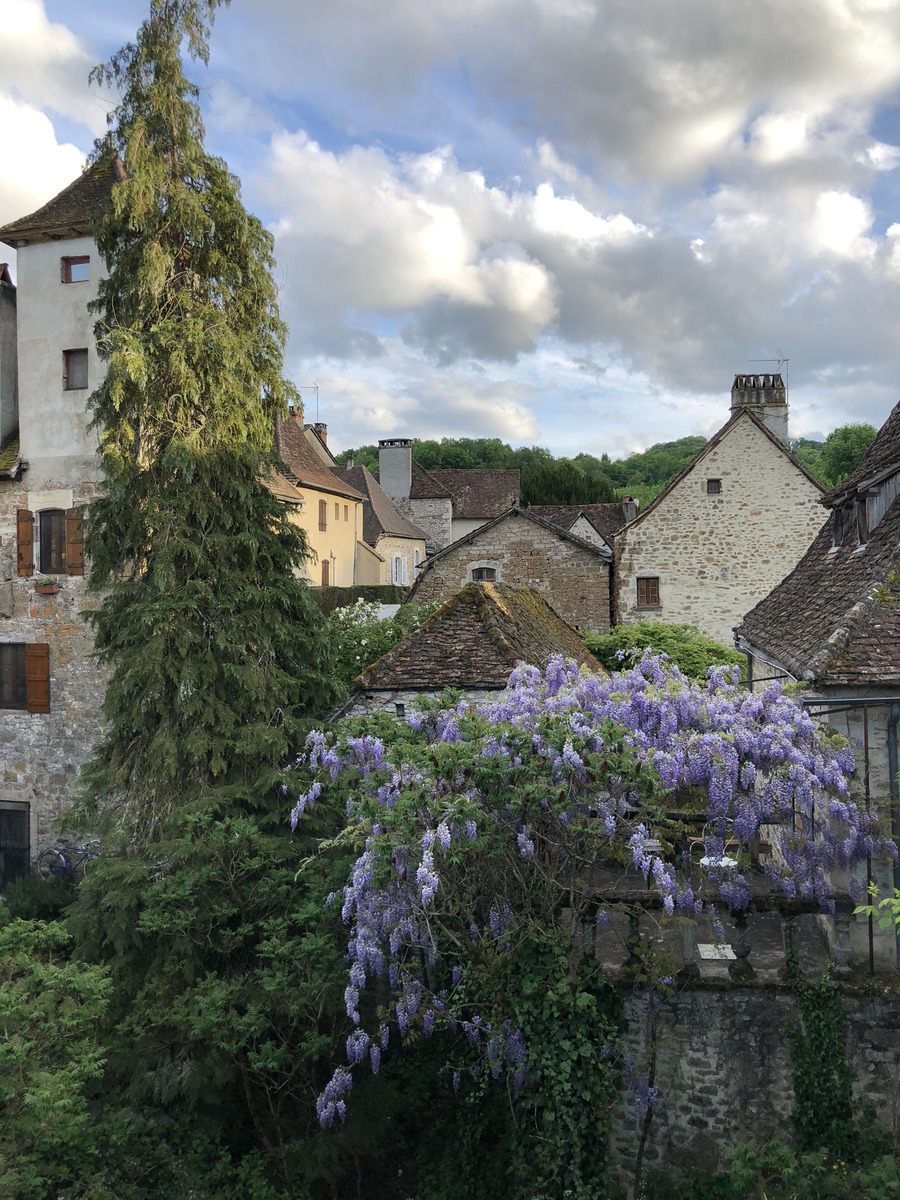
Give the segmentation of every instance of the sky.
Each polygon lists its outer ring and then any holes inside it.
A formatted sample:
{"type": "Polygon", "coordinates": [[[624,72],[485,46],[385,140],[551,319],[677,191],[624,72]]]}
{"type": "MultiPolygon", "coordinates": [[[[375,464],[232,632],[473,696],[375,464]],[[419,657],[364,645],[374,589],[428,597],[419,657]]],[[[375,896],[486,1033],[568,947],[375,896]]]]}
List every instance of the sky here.
{"type": "MultiPolygon", "coordinates": [[[[274,234],[282,312],[291,333],[285,362],[311,417],[326,422],[335,450],[392,437],[498,437],[514,445],[546,445],[557,455],[584,452],[618,458],[656,442],[715,431],[726,421],[734,373],[779,370],[788,374],[792,435],[820,438],[847,421],[883,423],[900,393],[900,0],[377,0],[234,0],[217,15],[208,69],[194,63],[188,73],[200,84],[208,147],[240,177],[244,202],[274,234]]],[[[146,0],[0,0],[0,223],[32,212],[76,177],[115,100],[87,81],[89,70],[133,37],[146,12],[146,0]]]]}

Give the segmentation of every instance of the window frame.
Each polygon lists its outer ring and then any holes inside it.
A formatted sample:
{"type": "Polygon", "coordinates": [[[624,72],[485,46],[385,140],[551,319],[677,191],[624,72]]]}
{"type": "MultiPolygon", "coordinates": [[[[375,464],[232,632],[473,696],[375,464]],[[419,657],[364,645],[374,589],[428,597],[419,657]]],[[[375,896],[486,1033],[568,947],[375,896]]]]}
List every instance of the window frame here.
{"type": "Polygon", "coordinates": [[[50,713],[49,643],[10,642],[0,643],[0,711],[12,711],[32,713],[50,713]],[[13,655],[1,653],[9,647],[23,652],[14,656],[19,661],[9,664],[13,672],[12,681],[17,693],[24,687],[24,704],[17,702],[7,703],[3,681],[6,670],[4,659],[12,659],[13,655]]]}
{"type": "Polygon", "coordinates": [[[67,510],[59,509],[47,509],[37,511],[37,542],[38,574],[43,575],[67,575],[67,510]]]}
{"type": "Polygon", "coordinates": [[[722,482],[721,478],[707,478],[706,483],[706,494],[712,496],[718,496],[722,494],[722,482]]]}
{"type": "Polygon", "coordinates": [[[660,577],[638,577],[636,581],[637,603],[637,608],[661,608],[660,587],[660,577]]]}
{"type": "Polygon", "coordinates": [[[470,573],[472,582],[497,582],[498,568],[491,566],[478,566],[472,568],[470,573]]]}
{"type": "Polygon", "coordinates": [[[82,347],[63,350],[63,391],[80,390],[87,390],[89,386],[89,356],[87,347],[82,347]],[[76,361],[75,356],[79,356],[77,360],[80,364],[83,360],[84,370],[84,383],[76,383],[72,382],[74,375],[73,365],[76,361]]]}
{"type": "Polygon", "coordinates": [[[65,256],[61,258],[60,266],[61,276],[61,282],[65,285],[90,282],[90,255],[79,255],[77,256],[65,256]],[[88,265],[88,271],[84,278],[72,278],[72,267],[82,266],[80,265],[88,265]]]}

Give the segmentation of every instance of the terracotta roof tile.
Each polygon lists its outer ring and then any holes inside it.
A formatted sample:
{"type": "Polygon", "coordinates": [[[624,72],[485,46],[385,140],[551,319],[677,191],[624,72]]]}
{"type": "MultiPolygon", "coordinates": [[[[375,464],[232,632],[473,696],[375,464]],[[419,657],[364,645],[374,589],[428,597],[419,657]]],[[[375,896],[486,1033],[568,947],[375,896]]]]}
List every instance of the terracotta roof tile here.
{"type": "Polygon", "coordinates": [[[528,506],[527,511],[544,519],[561,529],[570,530],[580,516],[584,516],[600,536],[611,545],[615,534],[626,522],[621,502],[609,503],[574,506],[528,506]]]}
{"type": "Polygon", "coordinates": [[[378,538],[384,534],[425,541],[425,533],[398,512],[391,500],[365,466],[349,468],[339,468],[340,473],[352,487],[364,496],[363,517],[363,535],[366,542],[374,546],[378,538]]]}
{"type": "Polygon", "coordinates": [[[302,428],[293,417],[276,422],[276,450],[289,469],[288,479],[311,488],[322,490],[356,500],[365,499],[360,493],[342,477],[347,473],[342,468],[329,468],[309,444],[302,428]]]}
{"type": "Polygon", "coordinates": [[[574,630],[556,614],[543,597],[533,589],[493,583],[470,583],[445,602],[422,626],[366,670],[354,683],[361,691],[404,688],[440,691],[445,687],[503,689],[514,666],[521,661],[543,667],[553,654],[561,654],[601,673],[603,669],[574,630]]]}
{"type": "MultiPolygon", "coordinates": [[[[900,682],[900,589],[895,572],[900,572],[900,498],[896,499],[870,536],[864,549],[859,549],[855,530],[845,534],[842,545],[832,553],[839,510],[834,511],[797,567],[745,617],[737,636],[799,678],[843,683],[900,682]]],[[[900,467],[900,405],[892,413],[869,452],[869,465],[858,478],[885,468],[893,459],[900,467]]]]}
{"type": "Polygon", "coordinates": [[[122,178],[122,168],[118,159],[104,158],[87,166],[81,175],[46,204],[31,214],[9,223],[0,229],[0,240],[14,246],[19,242],[49,241],[52,237],[81,236],[90,234],[92,220],[111,190],[116,180],[122,178]]]}
{"type": "Polygon", "coordinates": [[[443,470],[430,471],[431,476],[453,496],[453,515],[455,519],[490,519],[501,514],[519,503],[520,489],[520,470],[465,469],[443,470]]]}

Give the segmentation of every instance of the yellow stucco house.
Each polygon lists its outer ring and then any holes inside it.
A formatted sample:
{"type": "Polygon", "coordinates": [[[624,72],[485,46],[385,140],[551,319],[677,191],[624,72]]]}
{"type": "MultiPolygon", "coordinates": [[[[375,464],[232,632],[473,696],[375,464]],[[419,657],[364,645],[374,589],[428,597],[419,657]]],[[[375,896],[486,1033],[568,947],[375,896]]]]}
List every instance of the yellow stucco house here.
{"type": "Polygon", "coordinates": [[[312,584],[323,586],[346,586],[381,583],[384,572],[384,561],[363,539],[363,496],[347,482],[327,448],[327,431],[324,425],[304,425],[301,416],[293,414],[276,425],[276,450],[288,468],[285,478],[291,493],[278,497],[291,506],[294,521],[304,529],[315,558],[306,564],[306,573],[312,584]]]}

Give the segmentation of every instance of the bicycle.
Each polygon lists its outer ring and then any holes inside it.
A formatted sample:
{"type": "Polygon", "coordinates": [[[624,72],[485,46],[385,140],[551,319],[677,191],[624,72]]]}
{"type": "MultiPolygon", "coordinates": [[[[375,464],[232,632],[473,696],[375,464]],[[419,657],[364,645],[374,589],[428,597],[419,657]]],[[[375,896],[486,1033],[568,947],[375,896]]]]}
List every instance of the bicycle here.
{"type": "Polygon", "coordinates": [[[95,839],[82,846],[61,843],[61,848],[47,848],[40,854],[37,864],[39,874],[46,881],[61,879],[67,882],[80,882],[91,869],[101,854],[99,839],[95,839]]]}

